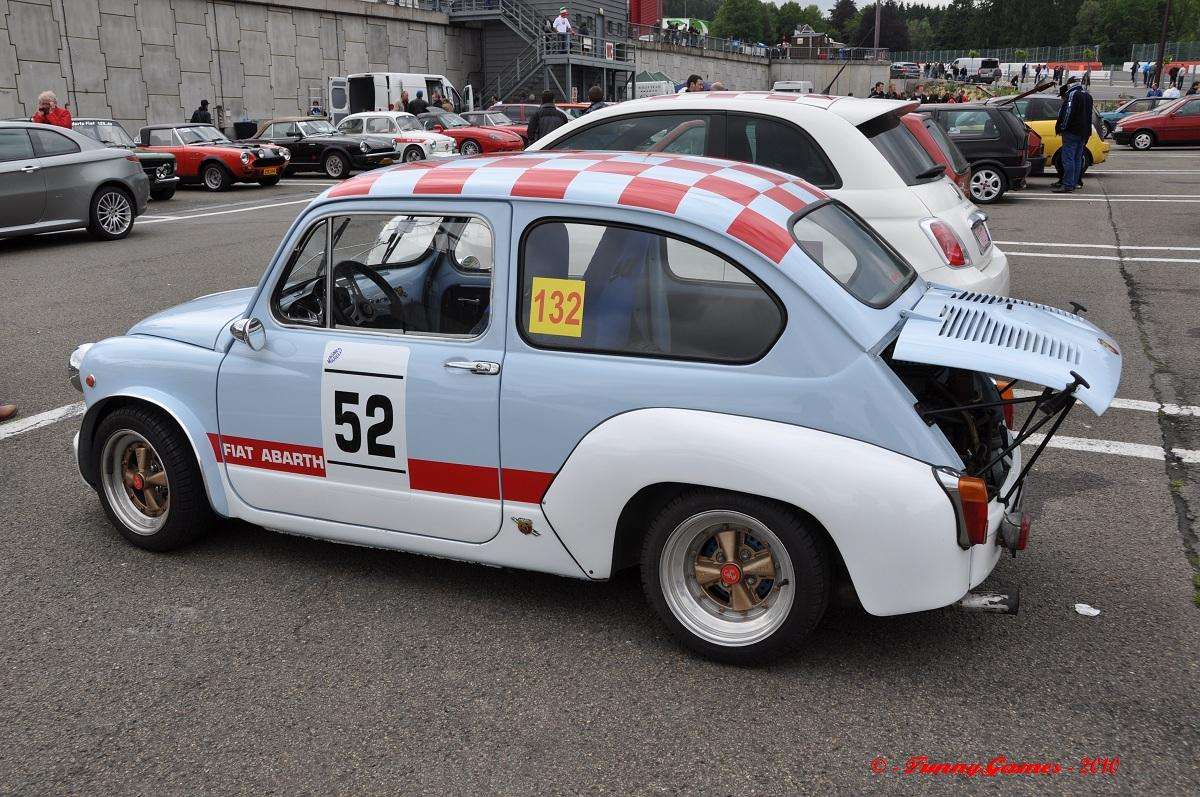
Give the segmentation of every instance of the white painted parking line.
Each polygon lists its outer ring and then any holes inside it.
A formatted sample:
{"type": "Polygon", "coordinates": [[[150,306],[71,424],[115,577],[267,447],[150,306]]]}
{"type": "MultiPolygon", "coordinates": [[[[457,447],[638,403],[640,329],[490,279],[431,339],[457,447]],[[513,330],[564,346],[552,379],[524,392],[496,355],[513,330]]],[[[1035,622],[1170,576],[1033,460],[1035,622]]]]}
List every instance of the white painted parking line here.
{"type": "MultiPolygon", "coordinates": [[[[1153,401],[1118,398],[1113,398],[1110,407],[1118,409],[1124,409],[1156,413],[1160,411],[1167,415],[1186,416],[1195,416],[1200,417],[1200,406],[1171,404],[1163,404],[1153,401]]],[[[1016,398],[1026,398],[1040,395],[1042,391],[1037,391],[1017,388],[1013,392],[1016,398]]]]}
{"type": "Polygon", "coordinates": [[[74,403],[18,420],[8,422],[0,426],[0,440],[17,436],[58,422],[66,419],[82,415],[85,410],[84,403],[74,403]]]}
{"type": "Polygon", "coordinates": [[[1181,204],[1200,203],[1200,198],[1192,199],[1187,198],[1177,199],[1161,198],[1111,197],[1104,195],[1077,195],[1057,196],[1035,195],[1016,193],[1008,193],[1008,197],[1018,200],[1060,201],[1075,202],[1131,202],[1154,203],[1176,203],[1181,204]]]}
{"type": "Polygon", "coordinates": [[[1200,174],[1200,170],[1158,169],[1105,169],[1090,171],[1085,175],[1089,178],[1094,176],[1099,177],[1114,174],[1200,174]]]}
{"type": "Polygon", "coordinates": [[[148,224],[176,221],[186,221],[194,219],[266,209],[301,204],[306,204],[313,201],[313,197],[307,197],[303,199],[282,202],[263,204],[217,211],[191,214],[172,217],[150,219],[140,223],[148,224]]]}
{"type": "MultiPolygon", "coordinates": [[[[1161,446],[1055,435],[1046,447],[1093,453],[1097,453],[1164,461],[1165,451],[1161,446]]],[[[1200,450],[1174,449],[1173,453],[1186,464],[1200,464],[1200,450]]],[[[1031,435],[1023,445],[1034,447],[1043,441],[1045,436],[1038,434],[1031,435]]]]}
{"type": "Polygon", "coordinates": [[[1011,241],[997,240],[993,242],[1002,245],[1050,247],[1055,248],[1097,248],[1117,250],[1170,251],[1195,251],[1200,252],[1200,247],[1170,246],[1159,246],[1096,244],[1043,242],[1011,241]]]}
{"type": "Polygon", "coordinates": [[[1005,250],[1005,256],[1024,256],[1045,258],[1091,260],[1134,262],[1180,263],[1189,264],[1200,264],[1200,258],[1187,259],[1179,258],[1133,257],[1125,257],[1095,254],[1073,254],[1054,252],[1043,253],[1009,250],[1005,250]]]}

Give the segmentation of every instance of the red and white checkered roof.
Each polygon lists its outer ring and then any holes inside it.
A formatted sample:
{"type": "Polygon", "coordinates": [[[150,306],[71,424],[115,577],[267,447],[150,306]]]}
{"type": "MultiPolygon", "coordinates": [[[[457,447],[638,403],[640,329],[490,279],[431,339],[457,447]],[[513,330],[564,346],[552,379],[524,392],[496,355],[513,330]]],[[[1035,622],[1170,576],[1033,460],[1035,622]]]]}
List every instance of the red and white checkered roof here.
{"type": "Polygon", "coordinates": [[[747,244],[778,264],[795,245],[786,223],[794,212],[828,195],[803,181],[778,171],[749,164],[709,158],[663,154],[600,152],[528,152],[442,161],[421,161],[363,173],[326,191],[319,199],[365,196],[380,198],[403,196],[469,196],[484,199],[524,198],[637,208],[680,216],[724,233],[747,244]]]}

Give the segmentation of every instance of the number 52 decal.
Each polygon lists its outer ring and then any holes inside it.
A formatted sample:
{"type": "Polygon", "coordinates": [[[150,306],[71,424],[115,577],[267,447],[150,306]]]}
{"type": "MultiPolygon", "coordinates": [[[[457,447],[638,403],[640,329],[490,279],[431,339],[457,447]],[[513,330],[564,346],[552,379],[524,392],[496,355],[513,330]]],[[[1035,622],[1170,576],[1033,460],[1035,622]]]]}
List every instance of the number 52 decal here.
{"type": "Polygon", "coordinates": [[[528,328],[529,332],[549,335],[581,337],[584,315],[585,281],[581,280],[535,277],[533,281],[528,328]]]}
{"type": "Polygon", "coordinates": [[[336,345],[329,343],[321,372],[322,438],[328,479],[393,489],[406,487],[408,466],[405,421],[408,348],[394,344],[357,343],[336,345]]]}

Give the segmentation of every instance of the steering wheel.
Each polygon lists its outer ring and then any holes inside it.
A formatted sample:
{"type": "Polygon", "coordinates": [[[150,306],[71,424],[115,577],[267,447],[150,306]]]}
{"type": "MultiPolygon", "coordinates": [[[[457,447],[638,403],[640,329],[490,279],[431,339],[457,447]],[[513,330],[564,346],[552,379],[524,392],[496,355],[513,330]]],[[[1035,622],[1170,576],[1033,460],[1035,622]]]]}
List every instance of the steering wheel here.
{"type": "Polygon", "coordinates": [[[355,279],[354,275],[361,275],[378,287],[389,303],[388,314],[403,327],[401,310],[404,291],[395,289],[376,271],[357,261],[344,259],[335,266],[332,273],[335,295],[330,297],[330,305],[335,321],[340,324],[358,326],[371,326],[377,315],[375,304],[364,296],[355,279]],[[344,303],[337,299],[337,281],[347,277],[349,287],[344,289],[349,301],[344,303]]]}

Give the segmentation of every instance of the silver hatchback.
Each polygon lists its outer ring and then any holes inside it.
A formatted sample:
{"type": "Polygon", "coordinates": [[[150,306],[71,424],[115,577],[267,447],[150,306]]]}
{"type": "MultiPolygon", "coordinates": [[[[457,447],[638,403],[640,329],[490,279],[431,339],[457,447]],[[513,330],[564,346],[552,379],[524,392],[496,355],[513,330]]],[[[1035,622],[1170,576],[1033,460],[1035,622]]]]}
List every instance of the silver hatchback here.
{"type": "Polygon", "coordinates": [[[149,183],[136,156],[124,151],[111,149],[72,130],[28,122],[0,122],[0,238],[85,227],[96,237],[105,240],[117,240],[129,234],[136,217],[144,211],[149,197],[149,183]]]}

